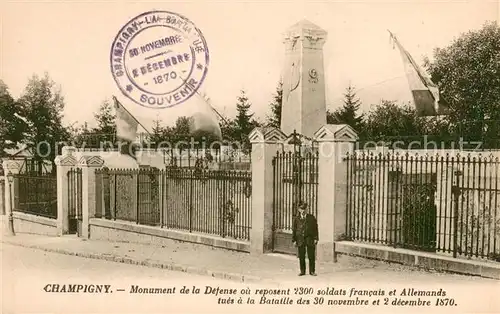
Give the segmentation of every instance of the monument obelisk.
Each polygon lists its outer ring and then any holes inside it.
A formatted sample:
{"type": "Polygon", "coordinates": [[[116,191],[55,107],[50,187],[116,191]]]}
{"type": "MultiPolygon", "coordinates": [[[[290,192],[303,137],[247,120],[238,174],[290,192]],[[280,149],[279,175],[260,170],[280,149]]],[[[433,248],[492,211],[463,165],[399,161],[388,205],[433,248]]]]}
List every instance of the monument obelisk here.
{"type": "Polygon", "coordinates": [[[284,36],[285,52],[285,62],[283,74],[283,96],[281,118],[281,129],[288,137],[295,129],[297,133],[310,137],[322,126],[326,124],[326,108],[323,51],[323,46],[327,37],[327,32],[316,25],[306,20],[302,20],[292,26],[286,31],[284,36]]]}

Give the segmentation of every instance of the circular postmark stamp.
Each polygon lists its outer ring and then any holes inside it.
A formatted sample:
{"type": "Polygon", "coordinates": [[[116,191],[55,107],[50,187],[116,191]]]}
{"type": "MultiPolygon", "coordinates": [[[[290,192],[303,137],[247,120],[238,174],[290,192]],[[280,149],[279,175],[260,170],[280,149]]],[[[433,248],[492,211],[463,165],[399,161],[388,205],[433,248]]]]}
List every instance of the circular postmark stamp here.
{"type": "Polygon", "coordinates": [[[111,72],[116,83],[124,95],[139,105],[155,109],[171,107],[182,103],[191,97],[199,89],[207,74],[209,62],[209,51],[204,37],[200,30],[188,19],[178,14],[166,11],[149,11],[134,17],[121,28],[114,40],[111,48],[110,57],[111,72]]]}

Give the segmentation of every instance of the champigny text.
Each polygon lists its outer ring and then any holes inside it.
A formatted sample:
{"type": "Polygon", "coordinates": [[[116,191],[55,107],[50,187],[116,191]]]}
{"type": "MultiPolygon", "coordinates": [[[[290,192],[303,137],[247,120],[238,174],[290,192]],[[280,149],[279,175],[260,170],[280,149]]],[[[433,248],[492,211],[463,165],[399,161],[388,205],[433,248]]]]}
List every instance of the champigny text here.
{"type": "Polygon", "coordinates": [[[111,293],[111,285],[95,284],[46,284],[43,289],[45,292],[54,293],[111,293]]]}

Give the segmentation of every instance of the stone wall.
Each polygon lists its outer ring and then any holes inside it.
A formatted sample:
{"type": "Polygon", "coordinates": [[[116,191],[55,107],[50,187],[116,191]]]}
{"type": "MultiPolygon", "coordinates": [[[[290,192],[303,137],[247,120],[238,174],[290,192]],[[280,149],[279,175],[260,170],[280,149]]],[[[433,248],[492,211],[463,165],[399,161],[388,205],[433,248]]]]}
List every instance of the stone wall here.
{"type": "Polygon", "coordinates": [[[14,224],[14,229],[16,233],[24,233],[54,236],[58,235],[57,227],[57,223],[56,219],[52,219],[33,215],[17,212],[13,212],[14,224]]]}
{"type": "Polygon", "coordinates": [[[202,234],[184,232],[141,225],[133,223],[121,221],[114,221],[99,219],[90,219],[89,223],[90,229],[90,239],[123,242],[129,242],[160,245],[175,245],[176,241],[188,242],[216,247],[225,249],[245,252],[249,252],[250,248],[250,244],[246,242],[202,234]]]}

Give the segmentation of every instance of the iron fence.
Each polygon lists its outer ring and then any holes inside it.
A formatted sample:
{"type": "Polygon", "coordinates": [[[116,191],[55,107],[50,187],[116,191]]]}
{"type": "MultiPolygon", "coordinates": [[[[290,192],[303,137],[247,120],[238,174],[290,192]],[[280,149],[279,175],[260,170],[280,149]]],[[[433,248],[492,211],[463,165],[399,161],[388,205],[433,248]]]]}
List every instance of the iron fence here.
{"type": "Polygon", "coordinates": [[[34,215],[57,219],[57,181],[55,176],[51,174],[30,175],[26,174],[15,174],[13,182],[14,196],[13,211],[22,212],[34,215]]]}
{"type": "Polygon", "coordinates": [[[130,221],[138,224],[151,225],[160,225],[159,212],[158,172],[151,168],[127,169],[110,169],[105,168],[96,171],[96,188],[100,189],[97,199],[98,204],[96,204],[101,210],[96,210],[96,217],[104,217],[108,219],[130,221]]]}
{"type": "MultiPolygon", "coordinates": [[[[5,215],[6,213],[6,207],[5,192],[4,194],[6,182],[5,177],[1,176],[3,177],[0,177],[0,215],[5,215]]],[[[2,175],[1,170],[0,171],[0,175],[2,175]]]]}
{"type": "Polygon", "coordinates": [[[154,168],[130,169],[104,169],[96,171],[96,178],[98,191],[97,206],[98,210],[96,216],[108,219],[130,221],[140,224],[176,229],[191,232],[197,232],[244,240],[249,240],[251,224],[251,174],[247,171],[212,170],[204,168],[167,167],[164,171],[154,168]]]}
{"type": "Polygon", "coordinates": [[[428,156],[390,154],[356,153],[347,157],[347,194],[346,239],[376,243],[424,251],[446,253],[455,257],[460,256],[485,258],[500,260],[500,202],[498,198],[500,191],[498,186],[499,176],[499,157],[478,155],[458,156],[428,156]]]}
{"type": "Polygon", "coordinates": [[[247,171],[236,171],[174,168],[167,168],[164,177],[164,187],[167,212],[163,217],[162,224],[170,228],[214,234],[224,237],[228,236],[238,239],[249,240],[251,224],[251,173],[247,171]]]}
{"type": "Polygon", "coordinates": [[[79,223],[82,219],[82,196],[83,198],[82,189],[82,172],[81,168],[72,168],[67,172],[68,180],[68,217],[68,227],[69,233],[76,233],[79,227],[79,223]]]}
{"type": "Polygon", "coordinates": [[[296,214],[298,204],[302,202],[307,203],[310,213],[317,217],[318,187],[318,153],[309,153],[293,152],[278,152],[273,159],[273,194],[274,230],[292,230],[293,218],[296,214]]]}

